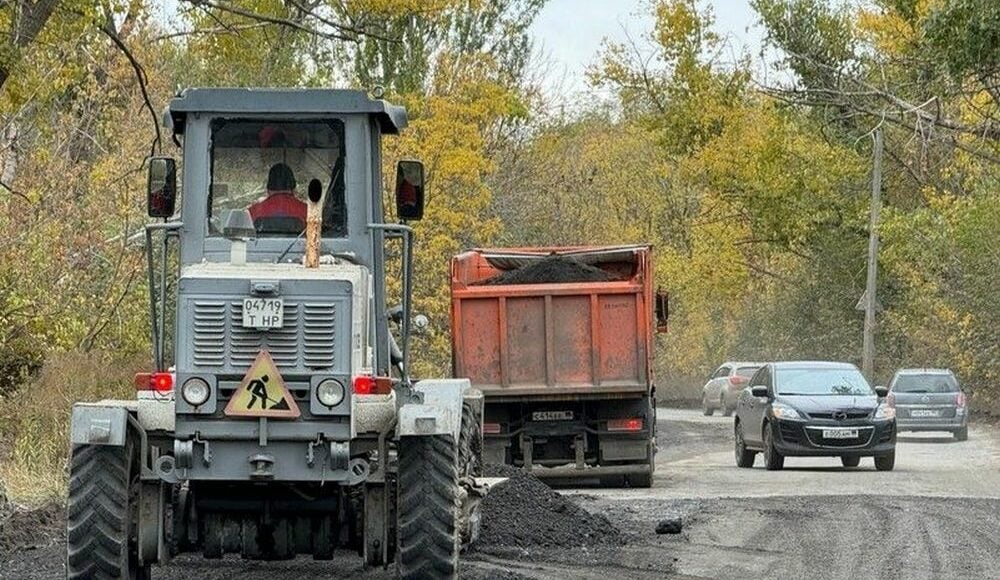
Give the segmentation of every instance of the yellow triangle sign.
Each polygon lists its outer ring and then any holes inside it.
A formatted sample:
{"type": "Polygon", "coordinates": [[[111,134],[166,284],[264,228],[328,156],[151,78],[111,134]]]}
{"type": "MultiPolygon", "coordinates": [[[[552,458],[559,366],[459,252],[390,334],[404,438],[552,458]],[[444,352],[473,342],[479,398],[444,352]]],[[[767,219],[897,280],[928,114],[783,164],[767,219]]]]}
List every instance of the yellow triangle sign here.
{"type": "Polygon", "coordinates": [[[301,413],[292,395],[285,385],[274,361],[266,350],[262,350],[243,379],[240,386],[233,395],[224,412],[227,416],[243,417],[298,418],[301,413]]]}

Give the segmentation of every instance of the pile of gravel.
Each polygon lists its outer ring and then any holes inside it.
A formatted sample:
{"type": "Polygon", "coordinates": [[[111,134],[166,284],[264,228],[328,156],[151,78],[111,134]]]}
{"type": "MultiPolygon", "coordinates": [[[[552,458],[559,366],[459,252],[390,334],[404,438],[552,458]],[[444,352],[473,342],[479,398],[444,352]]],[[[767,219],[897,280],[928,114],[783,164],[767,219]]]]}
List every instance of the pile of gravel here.
{"type": "Polygon", "coordinates": [[[476,549],[487,549],[491,547],[513,547],[520,548],[543,547],[569,547],[624,544],[623,533],[604,516],[591,513],[554,491],[535,476],[519,468],[501,465],[486,466],[486,475],[493,477],[505,477],[509,480],[492,488],[480,505],[482,521],[476,549]]]}
{"type": "Polygon", "coordinates": [[[52,501],[42,506],[31,508],[21,506],[4,498],[0,498],[0,556],[19,550],[32,549],[49,545],[60,539],[65,528],[64,507],[52,501]]]}
{"type": "Polygon", "coordinates": [[[508,285],[554,283],[591,282],[604,282],[618,280],[615,276],[602,269],[565,257],[553,255],[523,267],[503,272],[482,282],[483,285],[508,285]]]}

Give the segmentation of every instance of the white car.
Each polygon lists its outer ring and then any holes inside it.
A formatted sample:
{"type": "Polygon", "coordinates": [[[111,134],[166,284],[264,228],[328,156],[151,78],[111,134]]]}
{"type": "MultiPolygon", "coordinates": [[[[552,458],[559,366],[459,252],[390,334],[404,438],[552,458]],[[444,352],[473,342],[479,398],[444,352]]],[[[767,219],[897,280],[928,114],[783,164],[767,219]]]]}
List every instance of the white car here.
{"type": "Polygon", "coordinates": [[[764,363],[754,362],[738,362],[730,361],[722,364],[711,376],[703,388],[702,405],[704,415],[709,416],[717,409],[721,411],[724,416],[730,416],[735,409],[740,393],[748,384],[749,380],[764,363]]]}

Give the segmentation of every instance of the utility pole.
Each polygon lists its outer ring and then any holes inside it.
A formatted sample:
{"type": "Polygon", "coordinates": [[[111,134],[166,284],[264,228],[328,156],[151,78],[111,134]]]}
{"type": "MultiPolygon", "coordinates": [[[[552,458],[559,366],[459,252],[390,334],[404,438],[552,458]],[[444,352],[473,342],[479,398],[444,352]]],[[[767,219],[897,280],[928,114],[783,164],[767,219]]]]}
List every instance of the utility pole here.
{"type": "Polygon", "coordinates": [[[869,381],[874,382],[875,334],[877,301],[876,296],[877,274],[877,262],[879,246],[878,230],[881,199],[883,136],[882,127],[875,129],[874,138],[872,180],[872,193],[870,215],[868,256],[867,261],[867,277],[864,301],[864,308],[865,314],[863,336],[863,373],[869,381]]]}

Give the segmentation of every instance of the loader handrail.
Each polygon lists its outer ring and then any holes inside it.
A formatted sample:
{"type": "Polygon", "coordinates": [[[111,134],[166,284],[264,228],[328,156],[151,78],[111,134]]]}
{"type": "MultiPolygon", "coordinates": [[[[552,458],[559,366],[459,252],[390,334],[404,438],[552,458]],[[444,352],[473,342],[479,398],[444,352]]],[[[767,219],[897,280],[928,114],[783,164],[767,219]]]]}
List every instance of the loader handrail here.
{"type": "Polygon", "coordinates": [[[177,221],[166,221],[158,223],[152,223],[145,226],[147,269],[150,302],[151,328],[151,341],[152,351],[155,368],[158,372],[165,370],[164,359],[164,343],[163,330],[165,326],[166,280],[168,260],[167,253],[169,237],[178,235],[178,231],[184,226],[183,222],[177,221]],[[164,231],[161,252],[160,291],[159,312],[157,312],[156,293],[154,274],[153,231],[164,231]]]}

